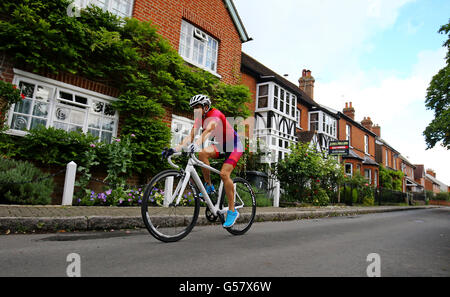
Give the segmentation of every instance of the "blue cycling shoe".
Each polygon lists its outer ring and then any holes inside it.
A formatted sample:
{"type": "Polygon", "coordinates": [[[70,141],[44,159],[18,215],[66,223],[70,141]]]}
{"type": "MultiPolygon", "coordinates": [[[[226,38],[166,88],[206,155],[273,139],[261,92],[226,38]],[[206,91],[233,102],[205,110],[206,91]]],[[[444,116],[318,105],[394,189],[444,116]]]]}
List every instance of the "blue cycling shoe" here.
{"type": "MultiPolygon", "coordinates": [[[[214,185],[208,185],[205,181],[204,187],[205,185],[206,192],[207,190],[208,195],[214,193],[215,191],[214,185]]],[[[199,197],[201,197],[202,199],[203,195],[202,193],[201,193],[199,193],[199,197]]]]}
{"type": "Polygon", "coordinates": [[[223,225],[224,228],[229,228],[233,226],[239,217],[239,212],[236,210],[233,212],[229,210],[227,211],[227,215],[225,223],[223,225]]]}

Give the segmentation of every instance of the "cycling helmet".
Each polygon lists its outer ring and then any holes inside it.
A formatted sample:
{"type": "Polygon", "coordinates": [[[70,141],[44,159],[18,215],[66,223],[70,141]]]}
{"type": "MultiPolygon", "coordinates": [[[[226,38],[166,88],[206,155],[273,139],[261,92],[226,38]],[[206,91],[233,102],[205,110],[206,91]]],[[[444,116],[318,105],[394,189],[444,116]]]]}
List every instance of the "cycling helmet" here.
{"type": "Polygon", "coordinates": [[[200,94],[193,96],[190,100],[190,106],[191,108],[195,106],[200,104],[203,106],[207,105],[208,107],[208,111],[211,106],[211,102],[210,98],[207,95],[200,94]]]}

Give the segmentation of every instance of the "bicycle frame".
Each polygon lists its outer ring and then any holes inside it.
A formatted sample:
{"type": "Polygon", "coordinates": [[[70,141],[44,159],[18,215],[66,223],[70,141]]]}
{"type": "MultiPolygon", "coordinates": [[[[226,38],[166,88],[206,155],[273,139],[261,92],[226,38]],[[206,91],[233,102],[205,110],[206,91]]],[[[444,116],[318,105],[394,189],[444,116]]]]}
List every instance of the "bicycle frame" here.
{"type": "MultiPolygon", "coordinates": [[[[226,213],[228,211],[228,207],[219,210],[220,204],[220,198],[224,189],[223,181],[220,183],[216,205],[213,204],[197,172],[195,168],[197,166],[202,167],[209,170],[214,173],[220,174],[220,171],[212,167],[207,165],[201,161],[197,159],[194,153],[189,153],[189,160],[187,165],[184,171],[184,178],[180,181],[175,190],[175,193],[169,193],[173,186],[173,180],[166,181],[166,187],[164,197],[164,206],[169,206],[176,199],[175,205],[179,204],[182,198],[184,192],[191,178],[191,177],[202,194],[205,201],[212,214],[217,215],[226,213]]],[[[168,160],[169,164],[176,169],[181,169],[172,162],[171,158],[181,155],[183,153],[176,153],[169,157],[168,160]]],[[[237,193],[235,188],[234,194],[234,201],[238,195],[239,201],[240,199],[243,205],[235,206],[236,209],[242,208],[244,205],[242,201],[237,193]]]]}

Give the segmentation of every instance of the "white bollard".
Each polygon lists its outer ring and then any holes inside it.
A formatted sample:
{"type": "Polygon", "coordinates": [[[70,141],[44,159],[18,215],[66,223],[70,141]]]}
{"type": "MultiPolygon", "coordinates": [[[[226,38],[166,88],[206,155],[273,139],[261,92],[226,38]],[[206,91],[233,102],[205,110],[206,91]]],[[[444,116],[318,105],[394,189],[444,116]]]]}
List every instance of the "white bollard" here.
{"type": "Polygon", "coordinates": [[[172,193],[173,187],[174,177],[169,177],[165,180],[164,199],[163,206],[168,208],[170,199],[172,198],[173,192],[172,193]]]}
{"type": "Polygon", "coordinates": [[[68,206],[72,205],[73,197],[75,182],[77,168],[77,164],[73,161],[67,164],[65,179],[63,197],[62,201],[62,205],[68,205],[68,206]]]}
{"type": "Polygon", "coordinates": [[[276,181],[275,187],[273,195],[273,206],[275,207],[279,207],[280,195],[280,182],[278,181],[276,181]]]}

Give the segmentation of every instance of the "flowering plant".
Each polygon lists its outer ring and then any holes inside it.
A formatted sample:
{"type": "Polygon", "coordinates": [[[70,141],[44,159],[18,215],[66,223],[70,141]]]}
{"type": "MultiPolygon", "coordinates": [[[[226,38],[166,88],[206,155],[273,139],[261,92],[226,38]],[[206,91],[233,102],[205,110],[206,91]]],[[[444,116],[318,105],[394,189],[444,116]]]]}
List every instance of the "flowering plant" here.
{"type": "Polygon", "coordinates": [[[4,116],[5,114],[8,110],[11,105],[16,103],[25,98],[24,97],[24,96],[16,86],[10,83],[0,80],[0,124],[3,123],[4,116]]]}

